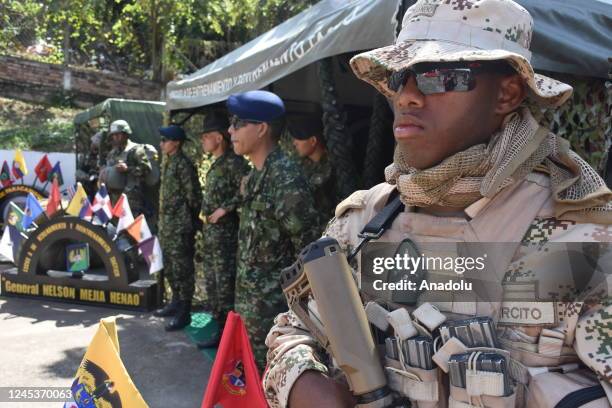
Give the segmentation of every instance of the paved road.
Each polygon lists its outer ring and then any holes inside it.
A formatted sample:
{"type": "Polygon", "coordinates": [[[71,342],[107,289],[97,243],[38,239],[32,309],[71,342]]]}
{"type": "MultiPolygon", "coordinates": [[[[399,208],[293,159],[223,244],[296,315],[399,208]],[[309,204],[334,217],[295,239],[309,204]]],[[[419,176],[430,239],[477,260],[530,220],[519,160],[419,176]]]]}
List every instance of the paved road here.
{"type": "MultiPolygon", "coordinates": [[[[0,298],[0,387],[15,386],[69,386],[101,318],[116,315],[122,316],[117,321],[121,355],[123,362],[137,387],[151,408],[199,408],[211,368],[211,362],[195,348],[185,333],[166,333],[163,329],[163,321],[146,313],[136,313],[119,310],[54,302],[16,298],[0,298]]],[[[61,403],[0,403],[0,408],[41,408],[46,407],[61,408],[61,403]]]]}

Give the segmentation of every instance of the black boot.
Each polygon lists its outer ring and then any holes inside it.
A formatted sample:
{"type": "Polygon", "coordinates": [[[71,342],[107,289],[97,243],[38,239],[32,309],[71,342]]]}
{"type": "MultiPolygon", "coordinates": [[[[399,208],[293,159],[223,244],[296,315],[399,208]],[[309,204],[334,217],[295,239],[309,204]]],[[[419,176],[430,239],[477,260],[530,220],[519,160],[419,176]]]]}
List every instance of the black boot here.
{"type": "Polygon", "coordinates": [[[172,300],[163,307],[154,311],[153,315],[157,317],[166,317],[173,316],[177,313],[179,304],[179,300],[177,297],[173,296],[172,300]]]}
{"type": "Polygon", "coordinates": [[[182,329],[187,326],[191,323],[191,301],[179,301],[179,306],[178,310],[176,314],[169,324],[165,326],[165,331],[174,331],[182,329]]]}

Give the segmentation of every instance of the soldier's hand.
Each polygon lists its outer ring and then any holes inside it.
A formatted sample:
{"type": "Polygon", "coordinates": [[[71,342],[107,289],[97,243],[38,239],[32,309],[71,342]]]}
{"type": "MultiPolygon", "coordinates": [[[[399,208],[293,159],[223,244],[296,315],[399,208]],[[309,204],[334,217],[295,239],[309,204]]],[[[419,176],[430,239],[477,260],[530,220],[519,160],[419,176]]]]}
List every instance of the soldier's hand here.
{"type": "Polygon", "coordinates": [[[226,210],[222,208],[217,208],[208,218],[208,222],[213,224],[217,223],[219,219],[226,215],[227,211],[226,210]]]}
{"type": "Polygon", "coordinates": [[[295,408],[316,407],[319,408],[353,408],[356,404],[354,399],[348,388],[344,385],[339,383],[317,371],[306,371],[300,375],[294,384],[290,392],[288,408],[295,408]]]}
{"type": "Polygon", "coordinates": [[[124,162],[120,162],[116,164],[115,167],[117,170],[118,171],[122,173],[127,172],[128,168],[127,164],[124,162]]]}

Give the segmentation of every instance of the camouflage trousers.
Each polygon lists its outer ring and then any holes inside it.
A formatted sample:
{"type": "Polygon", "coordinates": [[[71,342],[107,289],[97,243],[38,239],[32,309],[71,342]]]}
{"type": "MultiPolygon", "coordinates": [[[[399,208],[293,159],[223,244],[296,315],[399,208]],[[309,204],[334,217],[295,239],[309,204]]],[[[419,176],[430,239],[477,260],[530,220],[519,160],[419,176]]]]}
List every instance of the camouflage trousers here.
{"type": "Polygon", "coordinates": [[[212,314],[219,324],[220,328],[224,326],[227,315],[234,307],[237,242],[237,223],[221,223],[219,224],[205,224],[203,228],[203,261],[204,285],[209,303],[212,308],[212,314]]]}
{"type": "Polygon", "coordinates": [[[276,271],[247,270],[248,266],[238,260],[236,283],[235,310],[240,314],[245,325],[254,354],[256,362],[260,370],[265,369],[267,349],[265,342],[267,335],[273,324],[274,319],[278,314],[288,310],[286,300],[283,294],[277,276],[280,270],[276,271]],[[270,273],[274,274],[274,277],[269,277],[270,273]],[[262,278],[258,280],[258,276],[262,278]]]}
{"type": "Polygon", "coordinates": [[[181,300],[187,301],[191,301],[194,293],[195,286],[194,251],[194,233],[175,234],[169,231],[159,235],[160,243],[162,250],[164,262],[164,274],[167,279],[172,291],[173,295],[181,300]]]}

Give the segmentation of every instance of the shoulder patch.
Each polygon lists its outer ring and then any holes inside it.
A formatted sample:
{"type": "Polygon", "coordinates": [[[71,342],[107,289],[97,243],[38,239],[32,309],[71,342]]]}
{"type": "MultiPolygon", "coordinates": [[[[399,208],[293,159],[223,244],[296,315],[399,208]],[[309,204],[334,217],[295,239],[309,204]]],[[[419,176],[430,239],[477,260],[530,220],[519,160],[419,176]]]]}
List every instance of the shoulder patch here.
{"type": "Polygon", "coordinates": [[[335,211],[335,216],[338,217],[342,216],[347,210],[352,209],[360,209],[365,207],[366,203],[366,198],[369,190],[358,190],[353,193],[337,205],[335,211]]]}

